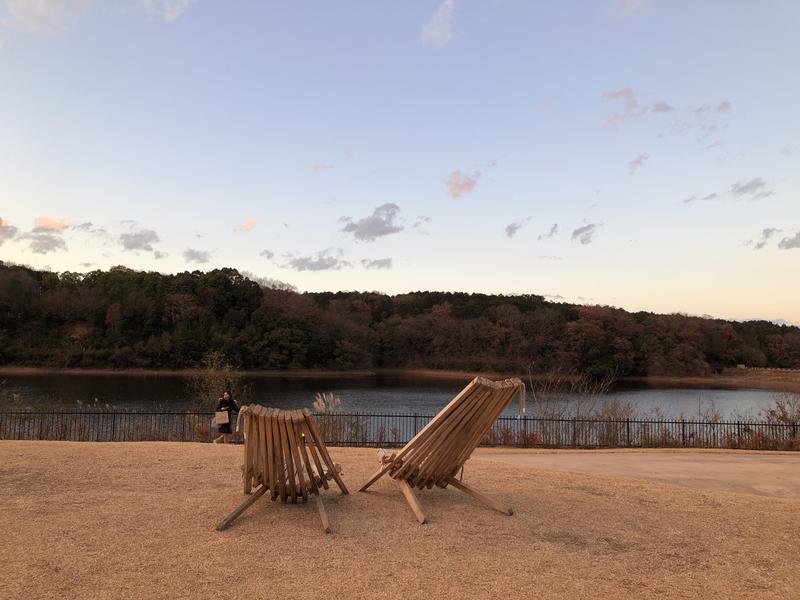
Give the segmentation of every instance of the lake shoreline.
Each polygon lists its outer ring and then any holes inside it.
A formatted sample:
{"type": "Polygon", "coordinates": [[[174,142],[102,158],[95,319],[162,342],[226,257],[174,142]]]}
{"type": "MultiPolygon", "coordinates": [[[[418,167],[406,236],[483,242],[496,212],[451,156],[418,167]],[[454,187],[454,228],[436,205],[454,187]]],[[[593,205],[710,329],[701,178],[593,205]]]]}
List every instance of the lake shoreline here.
{"type": "MultiPolygon", "coordinates": [[[[695,387],[719,389],[752,389],[800,393],[800,371],[731,370],[724,373],[706,376],[635,376],[618,378],[616,383],[626,386],[691,388],[695,387]]],[[[505,372],[391,368],[376,368],[352,370],[326,370],[306,369],[285,371],[279,370],[243,370],[236,373],[247,378],[300,379],[316,378],[366,378],[380,376],[451,380],[466,382],[476,376],[495,378],[519,377],[527,381],[528,375],[505,372]]],[[[0,376],[37,376],[60,375],[154,377],[188,377],[202,373],[202,369],[152,369],[130,368],[120,369],[31,367],[27,366],[0,366],[0,376]]],[[[533,378],[545,377],[541,374],[533,378]]]]}

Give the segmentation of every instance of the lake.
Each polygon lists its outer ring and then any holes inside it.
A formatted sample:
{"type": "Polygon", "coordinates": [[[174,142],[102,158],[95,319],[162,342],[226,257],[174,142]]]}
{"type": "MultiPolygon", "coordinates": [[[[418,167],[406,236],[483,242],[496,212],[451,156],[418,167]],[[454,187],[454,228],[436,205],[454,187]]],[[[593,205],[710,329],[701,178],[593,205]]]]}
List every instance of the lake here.
{"type": "MultiPolygon", "coordinates": [[[[284,409],[311,408],[316,392],[333,392],[340,397],[342,412],[420,414],[435,414],[468,382],[468,378],[460,380],[379,374],[367,376],[315,377],[250,377],[244,381],[250,389],[248,401],[284,409]]],[[[0,377],[2,396],[0,408],[62,408],[95,403],[125,409],[184,410],[193,406],[187,377],[178,375],[91,375],[54,373],[29,375],[12,375],[0,377]]],[[[772,404],[774,392],[748,389],[701,389],[619,385],[602,399],[631,405],[638,414],[652,416],[657,408],[667,418],[683,416],[689,420],[712,407],[726,418],[749,414],[756,417],[760,409],[772,404]]],[[[571,413],[582,400],[572,397],[563,397],[553,401],[571,413]]],[[[507,410],[507,415],[516,414],[516,400],[507,410]]],[[[529,413],[533,413],[533,398],[528,394],[529,413]]]]}

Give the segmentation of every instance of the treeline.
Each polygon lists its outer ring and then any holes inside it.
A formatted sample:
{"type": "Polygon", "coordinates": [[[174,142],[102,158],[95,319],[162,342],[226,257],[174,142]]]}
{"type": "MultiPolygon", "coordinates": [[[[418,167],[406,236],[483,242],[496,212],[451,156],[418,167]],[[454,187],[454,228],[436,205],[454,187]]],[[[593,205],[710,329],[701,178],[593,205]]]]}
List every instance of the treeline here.
{"type": "Polygon", "coordinates": [[[351,368],[388,367],[520,371],[532,366],[535,371],[575,370],[592,375],[702,375],[741,363],[752,367],[800,368],[800,329],[759,320],[742,323],[672,314],[631,313],[615,308],[549,302],[536,295],[505,296],[461,293],[417,292],[393,296],[365,292],[299,293],[284,286],[262,285],[231,269],[168,275],[119,267],[85,274],[44,272],[0,262],[0,363],[60,367],[181,368],[198,366],[210,352],[221,352],[230,364],[246,369],[351,368]]]}

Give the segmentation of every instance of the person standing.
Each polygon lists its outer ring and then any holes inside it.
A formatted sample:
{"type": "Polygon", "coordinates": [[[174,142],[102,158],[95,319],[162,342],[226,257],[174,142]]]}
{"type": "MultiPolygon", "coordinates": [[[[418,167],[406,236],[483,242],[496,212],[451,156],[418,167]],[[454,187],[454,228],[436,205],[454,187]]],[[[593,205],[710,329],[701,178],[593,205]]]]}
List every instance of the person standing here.
{"type": "Polygon", "coordinates": [[[239,408],[230,391],[226,389],[218,401],[215,412],[225,411],[228,415],[228,423],[218,424],[218,432],[220,435],[214,439],[214,443],[229,443],[232,432],[232,425],[239,408]]]}

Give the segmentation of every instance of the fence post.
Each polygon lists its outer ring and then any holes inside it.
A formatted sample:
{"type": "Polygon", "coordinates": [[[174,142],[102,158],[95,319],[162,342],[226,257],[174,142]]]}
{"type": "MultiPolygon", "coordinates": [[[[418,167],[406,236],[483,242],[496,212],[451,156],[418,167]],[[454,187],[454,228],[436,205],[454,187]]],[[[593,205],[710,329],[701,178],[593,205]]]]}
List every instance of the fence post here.
{"type": "Polygon", "coordinates": [[[685,447],[686,443],[685,424],[685,419],[681,417],[681,447],[685,447]]]}
{"type": "Polygon", "coordinates": [[[626,446],[629,447],[631,446],[630,431],[630,418],[626,418],[626,446]]]}

